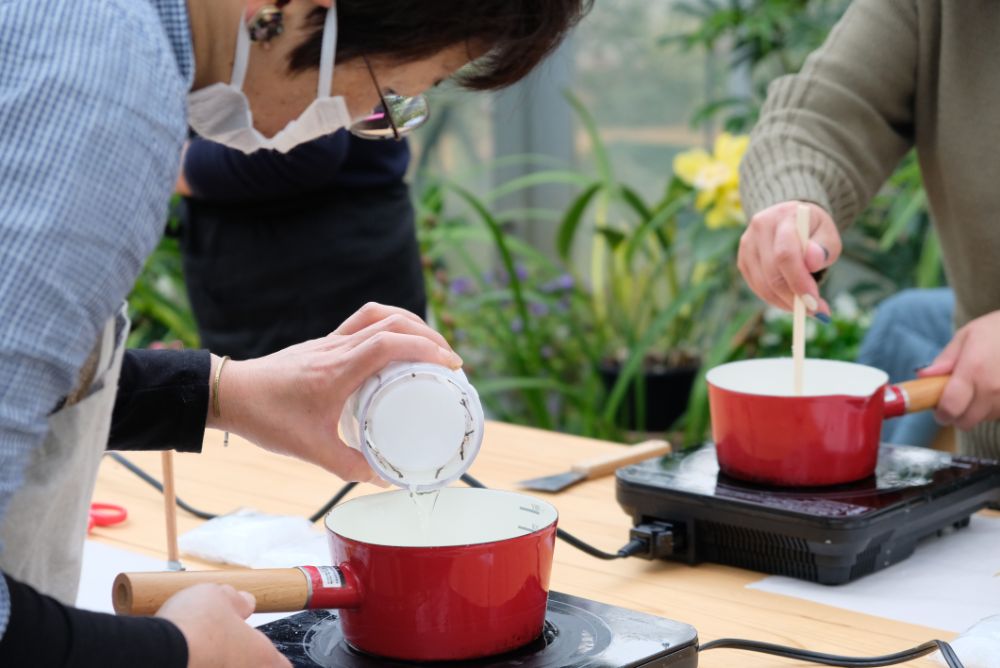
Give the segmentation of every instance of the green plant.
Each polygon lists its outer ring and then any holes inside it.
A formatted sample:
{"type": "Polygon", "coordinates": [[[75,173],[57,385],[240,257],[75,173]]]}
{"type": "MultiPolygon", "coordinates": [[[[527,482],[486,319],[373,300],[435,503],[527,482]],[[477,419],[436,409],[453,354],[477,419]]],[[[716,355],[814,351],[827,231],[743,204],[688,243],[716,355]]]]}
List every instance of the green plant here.
{"type": "Polygon", "coordinates": [[[732,132],[747,132],[755,123],[769,83],[776,77],[797,72],[809,54],[821,45],[830,29],[846,8],[847,0],[698,0],[677,3],[676,10],[694,21],[693,27],[687,31],[662,37],[661,44],[678,47],[686,51],[702,49],[712,52],[721,47],[728,48],[730,72],[744,72],[750,86],[744,93],[721,96],[708,102],[693,115],[692,123],[699,124],[721,116],[725,128],[732,132]]]}
{"type": "Polygon", "coordinates": [[[178,222],[174,217],[167,224],[166,233],[146,262],[128,299],[130,319],[132,323],[127,346],[134,348],[147,347],[154,344],[172,344],[179,343],[185,348],[199,348],[199,338],[196,324],[187,299],[184,283],[181,254],[176,234],[178,222]]]}
{"type": "Polygon", "coordinates": [[[595,173],[549,168],[507,182],[482,199],[456,183],[438,182],[425,190],[420,200],[420,236],[427,266],[430,303],[436,325],[457,343],[489,408],[502,419],[605,438],[622,438],[616,419],[631,386],[636,412],[642,422],[644,372],[679,365],[696,365],[715,339],[734,319],[746,321],[761,308],[746,298],[732,262],[741,227],[735,188],[735,166],[745,140],[725,138],[737,153],[725,161],[727,178],[713,185],[687,174],[671,175],[661,196],[651,202],[617,179],[591,116],[575,98],[570,98],[593,146],[595,173]],[[571,186],[575,193],[565,212],[532,211],[532,217],[555,221],[557,258],[549,258],[508,232],[506,218],[491,211],[494,202],[518,189],[555,183],[571,186]],[[484,250],[487,258],[496,252],[500,268],[495,272],[481,272],[484,250]],[[618,368],[617,379],[606,387],[599,371],[609,366],[618,368]],[[465,215],[448,214],[447,201],[461,201],[465,215]],[[580,255],[589,259],[581,266],[573,260],[580,255]]]}
{"type": "Polygon", "coordinates": [[[465,359],[466,369],[492,414],[502,420],[602,437],[616,437],[615,425],[603,424],[592,407],[598,405],[601,389],[589,361],[595,355],[589,348],[591,323],[586,320],[585,292],[558,261],[550,259],[510,233],[502,219],[490,212],[485,203],[457,184],[430,181],[418,199],[419,236],[425,264],[431,318],[439,330],[454,343],[465,359]],[[463,216],[448,214],[446,200],[464,202],[463,216]],[[496,252],[500,257],[500,267],[490,272],[482,268],[496,252]]]}

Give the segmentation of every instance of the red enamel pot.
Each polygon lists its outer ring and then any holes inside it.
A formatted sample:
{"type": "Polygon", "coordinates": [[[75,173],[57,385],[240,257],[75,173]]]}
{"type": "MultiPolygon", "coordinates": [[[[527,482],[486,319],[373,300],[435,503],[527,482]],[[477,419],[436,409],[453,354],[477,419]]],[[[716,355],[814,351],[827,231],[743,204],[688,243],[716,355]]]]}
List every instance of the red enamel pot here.
{"type": "Polygon", "coordinates": [[[713,436],[721,472],[751,482],[780,486],[827,486],[857,481],[875,473],[883,419],[935,407],[950,376],[929,377],[890,386],[886,373],[864,365],[820,359],[805,359],[803,395],[797,397],[793,390],[792,359],[763,359],[734,362],[711,369],[707,375],[713,436]]]}
{"type": "MultiPolygon", "coordinates": [[[[314,578],[313,607],[341,607],[342,629],[346,640],[357,649],[383,657],[412,661],[468,660],[507,652],[535,640],[543,631],[558,513],[552,505],[524,495],[500,490],[444,488],[432,511],[422,516],[408,491],[389,492],[358,498],[333,509],[325,519],[335,571],[328,584],[314,578]]],[[[416,497],[426,507],[429,496],[416,497]]]]}
{"type": "Polygon", "coordinates": [[[342,635],[357,650],[382,657],[415,662],[468,660],[505,653],[535,640],[543,632],[558,513],[552,505],[519,493],[475,488],[444,488],[434,504],[434,493],[412,497],[405,491],[389,492],[356,498],[333,509],[325,519],[334,566],[305,566],[281,569],[132,573],[120,573],[113,584],[112,599],[118,614],[153,615],[174,593],[201,583],[226,584],[255,596],[257,612],[295,611],[310,608],[340,608],[342,635]]]}

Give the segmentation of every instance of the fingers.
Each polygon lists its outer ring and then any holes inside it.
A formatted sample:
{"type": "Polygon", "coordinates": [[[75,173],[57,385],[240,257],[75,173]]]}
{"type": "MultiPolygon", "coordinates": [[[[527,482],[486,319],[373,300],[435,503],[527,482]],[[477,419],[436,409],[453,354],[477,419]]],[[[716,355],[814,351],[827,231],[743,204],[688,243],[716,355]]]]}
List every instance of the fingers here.
{"type": "Polygon", "coordinates": [[[400,361],[423,362],[457,368],[461,366],[461,359],[457,354],[443,348],[433,341],[423,336],[387,331],[380,331],[369,337],[348,352],[348,361],[343,380],[345,387],[356,388],[369,376],[374,374],[391,362],[400,361]]]}
{"type": "Polygon", "coordinates": [[[830,265],[839,257],[842,248],[839,233],[829,215],[815,204],[807,204],[810,214],[809,226],[810,240],[804,247],[796,226],[797,210],[801,203],[792,201],[775,205],[757,214],[751,221],[740,243],[738,266],[751,289],[768,304],[791,311],[796,296],[802,297],[809,311],[830,314],[829,306],[820,296],[818,287],[812,273],[830,265]]]}
{"type": "Polygon", "coordinates": [[[842,241],[836,225],[827,212],[815,205],[810,205],[810,240],[806,250],[806,264],[809,272],[816,272],[832,265],[840,258],[842,251],[842,241]]]}
{"type": "Polygon", "coordinates": [[[248,592],[242,591],[238,591],[230,585],[219,585],[219,590],[233,609],[242,619],[246,619],[254,611],[256,603],[254,596],[248,592]]]}
{"type": "Polygon", "coordinates": [[[361,453],[345,444],[337,437],[335,446],[323,448],[317,454],[315,460],[317,464],[339,477],[346,482],[359,482],[379,484],[381,479],[372,469],[365,458],[361,453]]]}
{"type": "Polygon", "coordinates": [[[409,319],[417,323],[425,323],[420,317],[413,313],[401,308],[380,304],[376,302],[369,302],[363,306],[340,325],[333,333],[343,335],[353,334],[379,321],[394,315],[409,319]]]}
{"type": "Polygon", "coordinates": [[[818,305],[819,290],[816,283],[806,266],[803,244],[795,227],[789,220],[777,225],[774,241],[774,261],[773,266],[786,288],[785,299],[792,303],[795,296],[812,296],[811,306],[813,311],[818,305]]]}
{"type": "Polygon", "coordinates": [[[935,420],[944,425],[956,424],[969,408],[975,395],[975,387],[965,378],[953,375],[943,391],[935,412],[935,420]]]}
{"type": "Polygon", "coordinates": [[[966,338],[968,335],[968,329],[964,328],[958,331],[949,343],[935,359],[932,363],[918,372],[920,377],[941,375],[952,373],[959,358],[962,352],[966,338]]]}
{"type": "Polygon", "coordinates": [[[966,327],[959,331],[934,362],[920,372],[920,376],[937,375],[951,373],[951,377],[942,394],[935,412],[935,419],[945,425],[953,425],[963,430],[968,430],[985,420],[995,418],[997,410],[994,405],[1000,384],[993,382],[994,374],[989,345],[982,337],[974,338],[972,327],[966,327]]]}
{"type": "Polygon", "coordinates": [[[744,279],[757,296],[770,305],[785,310],[791,310],[792,305],[775,291],[764,270],[770,264],[761,259],[761,251],[770,246],[756,243],[755,236],[748,231],[741,240],[738,258],[738,266],[744,279]]]}
{"type": "MultiPolygon", "coordinates": [[[[353,340],[350,348],[355,347],[372,336],[380,332],[391,332],[426,337],[445,350],[454,354],[451,347],[443,336],[421,320],[411,318],[396,312],[373,323],[351,335],[353,340]]],[[[461,367],[461,359],[455,354],[457,364],[461,367]]]]}

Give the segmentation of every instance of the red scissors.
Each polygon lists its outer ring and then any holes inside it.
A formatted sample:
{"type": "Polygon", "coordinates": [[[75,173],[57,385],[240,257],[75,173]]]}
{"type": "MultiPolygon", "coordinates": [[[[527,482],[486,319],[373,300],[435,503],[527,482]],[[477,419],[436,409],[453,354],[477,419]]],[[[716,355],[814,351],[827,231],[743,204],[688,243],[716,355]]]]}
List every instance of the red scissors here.
{"type": "Polygon", "coordinates": [[[127,510],[123,507],[115,504],[111,504],[94,502],[90,504],[89,516],[88,533],[96,526],[109,526],[119,524],[123,522],[127,519],[127,510]]]}

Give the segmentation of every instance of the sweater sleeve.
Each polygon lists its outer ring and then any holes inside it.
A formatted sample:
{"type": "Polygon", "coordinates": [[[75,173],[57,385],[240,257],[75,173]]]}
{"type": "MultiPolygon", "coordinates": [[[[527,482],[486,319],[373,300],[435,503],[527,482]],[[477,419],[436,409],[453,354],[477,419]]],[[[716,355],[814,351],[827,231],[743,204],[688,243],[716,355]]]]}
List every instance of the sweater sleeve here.
{"type": "Polygon", "coordinates": [[[200,452],[203,440],[208,408],[211,359],[208,350],[161,350],[131,349],[125,351],[113,413],[108,450],[161,450],[172,449],[182,452],[200,452]]]}
{"type": "Polygon", "coordinates": [[[188,647],[182,632],[168,620],[151,617],[122,617],[67,607],[54,599],[39,593],[29,586],[4,575],[0,580],[0,586],[6,586],[10,594],[11,612],[7,628],[0,640],[0,666],[30,666],[34,668],[171,668],[184,668],[188,662],[188,647]]]}
{"type": "Polygon", "coordinates": [[[918,23],[916,0],[855,0],[819,50],[811,55],[800,73],[781,77],[770,85],[766,102],[740,169],[742,202],[749,217],[774,204],[790,200],[811,201],[828,210],[839,227],[850,225],[913,144],[914,106],[918,56],[918,23]]]}
{"type": "Polygon", "coordinates": [[[190,141],[184,159],[184,174],[194,197],[217,202],[246,202],[261,201],[313,191],[332,182],[347,156],[350,136],[345,129],[296,147],[287,154],[264,149],[250,154],[205,139],[195,138],[190,141]]]}

